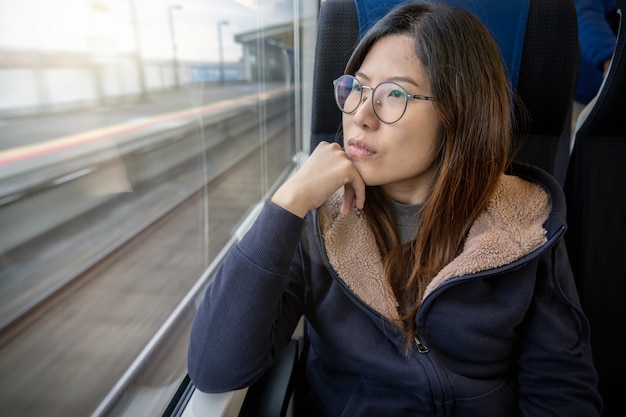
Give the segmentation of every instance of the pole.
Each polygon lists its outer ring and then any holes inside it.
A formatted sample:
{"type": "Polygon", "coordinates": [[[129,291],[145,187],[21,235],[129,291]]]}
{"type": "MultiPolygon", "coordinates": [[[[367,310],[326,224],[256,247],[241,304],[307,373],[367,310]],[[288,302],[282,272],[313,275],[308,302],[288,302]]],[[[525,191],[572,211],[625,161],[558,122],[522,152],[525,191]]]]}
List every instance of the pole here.
{"type": "Polygon", "coordinates": [[[230,23],[226,20],[221,20],[217,22],[218,35],[219,57],[219,84],[223,84],[225,80],[224,73],[224,64],[223,49],[222,32],[221,28],[223,25],[227,25],[230,23]]]}
{"type": "Polygon", "coordinates": [[[173,66],[175,83],[175,87],[180,88],[179,69],[177,51],[177,47],[174,28],[173,15],[173,10],[180,10],[183,8],[178,5],[169,5],[168,8],[168,15],[170,31],[171,40],[173,53],[173,66]]]}
{"type": "Polygon", "coordinates": [[[139,27],[137,17],[136,9],[134,0],[129,0],[130,10],[136,48],[135,58],[136,62],[139,80],[140,88],[140,99],[145,100],[147,96],[147,91],[145,79],[145,73],[144,66],[141,54],[141,44],[139,32],[139,27]]]}

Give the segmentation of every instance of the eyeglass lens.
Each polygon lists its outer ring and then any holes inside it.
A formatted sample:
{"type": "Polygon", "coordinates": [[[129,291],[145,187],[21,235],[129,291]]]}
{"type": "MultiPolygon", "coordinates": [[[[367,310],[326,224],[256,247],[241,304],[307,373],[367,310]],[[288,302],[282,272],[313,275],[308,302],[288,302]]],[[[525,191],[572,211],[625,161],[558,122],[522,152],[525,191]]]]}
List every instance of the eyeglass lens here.
{"type": "MultiPolygon", "coordinates": [[[[372,105],[375,113],[378,118],[385,123],[394,123],[402,117],[406,109],[408,99],[406,91],[398,84],[391,82],[383,82],[376,87],[373,92],[372,105]]],[[[344,75],[335,81],[335,98],[340,110],[346,113],[351,113],[355,111],[368,95],[362,91],[367,89],[371,90],[371,87],[362,86],[357,79],[349,75],[344,75]]]]}

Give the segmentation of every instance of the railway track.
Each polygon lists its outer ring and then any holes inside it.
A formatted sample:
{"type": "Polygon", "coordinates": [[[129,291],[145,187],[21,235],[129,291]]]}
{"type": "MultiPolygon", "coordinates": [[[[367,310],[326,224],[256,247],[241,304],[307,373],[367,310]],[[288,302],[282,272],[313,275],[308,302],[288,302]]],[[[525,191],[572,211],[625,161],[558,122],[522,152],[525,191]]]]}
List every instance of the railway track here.
{"type": "MultiPolygon", "coordinates": [[[[86,416],[91,414],[111,392],[164,323],[197,281],[211,261],[229,241],[238,223],[291,163],[291,132],[267,126],[268,140],[262,143],[251,141],[249,137],[234,138],[202,157],[201,163],[212,169],[200,176],[195,163],[192,170],[181,169],[176,179],[165,178],[129,211],[135,214],[149,213],[143,222],[75,268],[63,282],[48,290],[4,323],[0,333],[0,416],[86,416]],[[151,213],[153,199],[181,188],[165,207],[151,213]]],[[[176,327],[177,334],[170,334],[165,342],[173,353],[167,354],[136,376],[144,385],[162,388],[173,384],[185,371],[186,346],[190,315],[176,327]]],[[[107,231],[107,225],[88,234],[94,242],[107,231]]],[[[59,252],[69,264],[70,250],[59,252]]]]}

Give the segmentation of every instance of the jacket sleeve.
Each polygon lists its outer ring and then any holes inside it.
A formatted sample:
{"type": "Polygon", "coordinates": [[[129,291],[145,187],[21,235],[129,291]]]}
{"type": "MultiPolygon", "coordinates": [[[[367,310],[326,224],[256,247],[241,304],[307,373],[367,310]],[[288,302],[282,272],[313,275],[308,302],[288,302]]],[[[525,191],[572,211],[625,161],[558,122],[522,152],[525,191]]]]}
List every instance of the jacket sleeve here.
{"type": "Polygon", "coordinates": [[[597,389],[597,374],[592,361],[589,324],[582,311],[564,243],[561,239],[552,250],[545,253],[539,265],[534,297],[522,328],[522,342],[519,358],[519,408],[522,416],[536,416],[587,417],[600,416],[602,401],[597,389]]]}
{"type": "Polygon", "coordinates": [[[299,243],[306,221],[267,200],[258,218],[239,243],[229,251],[215,278],[208,287],[194,319],[188,350],[188,372],[196,387],[203,392],[224,392],[248,386],[261,376],[272,364],[275,353],[288,343],[302,313],[303,297],[302,275],[299,271],[299,243]]]}

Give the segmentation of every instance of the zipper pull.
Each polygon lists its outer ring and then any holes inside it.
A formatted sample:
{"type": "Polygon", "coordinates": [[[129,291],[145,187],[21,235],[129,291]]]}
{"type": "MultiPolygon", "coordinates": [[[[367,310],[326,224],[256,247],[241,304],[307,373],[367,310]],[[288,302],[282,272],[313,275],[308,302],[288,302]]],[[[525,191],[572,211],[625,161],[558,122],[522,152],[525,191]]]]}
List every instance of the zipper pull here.
{"type": "Polygon", "coordinates": [[[429,352],[429,350],[427,346],[423,345],[420,341],[416,335],[414,338],[414,342],[415,342],[418,349],[418,352],[424,354],[429,352]]]}

